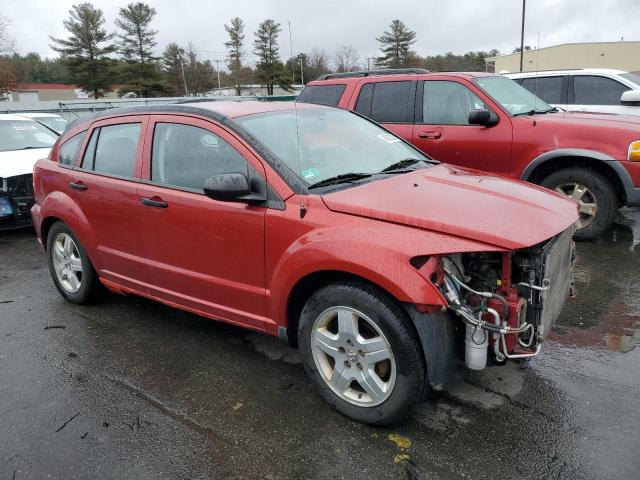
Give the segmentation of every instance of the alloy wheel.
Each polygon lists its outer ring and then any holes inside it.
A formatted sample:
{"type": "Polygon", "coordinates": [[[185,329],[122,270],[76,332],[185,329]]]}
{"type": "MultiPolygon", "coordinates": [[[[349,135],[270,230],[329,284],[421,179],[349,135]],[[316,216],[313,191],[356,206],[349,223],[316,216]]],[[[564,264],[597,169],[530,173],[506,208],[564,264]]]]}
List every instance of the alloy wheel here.
{"type": "Polygon", "coordinates": [[[579,219],[577,223],[577,229],[583,229],[590,225],[596,217],[598,211],[598,207],[596,197],[592,191],[586,186],[578,183],[570,182],[559,185],[555,189],[556,191],[571,198],[579,203],[579,219]]]}
{"type": "Polygon", "coordinates": [[[54,270],[59,283],[66,292],[70,293],[74,293],[78,292],[82,284],[82,263],[78,248],[72,237],[66,233],[59,233],[55,238],[52,245],[52,257],[54,270]]]}
{"type": "Polygon", "coordinates": [[[311,348],[315,365],[324,381],[341,399],[356,406],[371,407],[384,402],[392,393],[396,378],[396,364],[391,347],[386,337],[377,325],[363,313],[350,307],[336,306],[322,312],[315,321],[312,329],[311,348]]]}

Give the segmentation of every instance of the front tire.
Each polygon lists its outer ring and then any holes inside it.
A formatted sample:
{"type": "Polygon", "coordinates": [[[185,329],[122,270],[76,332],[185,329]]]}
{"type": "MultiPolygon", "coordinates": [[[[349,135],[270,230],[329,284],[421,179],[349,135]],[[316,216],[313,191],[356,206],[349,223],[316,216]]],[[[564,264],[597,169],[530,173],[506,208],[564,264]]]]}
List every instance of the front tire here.
{"type": "Polygon", "coordinates": [[[603,175],[596,171],[580,167],[573,167],[560,170],[549,175],[542,181],[541,185],[576,200],[580,205],[580,216],[574,238],[580,240],[590,240],[602,235],[610,228],[613,223],[618,206],[617,196],[611,184],[603,175]]]}
{"type": "Polygon", "coordinates": [[[425,367],[419,340],[405,312],[388,296],[374,287],[358,282],[347,282],[328,285],[315,292],[308,300],[301,313],[299,335],[299,345],[305,361],[305,367],[312,382],[322,397],[339,412],[360,422],[372,425],[388,425],[395,424],[405,419],[422,399],[427,387],[425,367]]]}
{"type": "Polygon", "coordinates": [[[56,287],[62,296],[71,303],[82,304],[89,303],[94,297],[99,287],[98,277],[84,247],[70,228],[62,222],[57,222],[51,228],[47,237],[47,254],[50,273],[56,287]]]}

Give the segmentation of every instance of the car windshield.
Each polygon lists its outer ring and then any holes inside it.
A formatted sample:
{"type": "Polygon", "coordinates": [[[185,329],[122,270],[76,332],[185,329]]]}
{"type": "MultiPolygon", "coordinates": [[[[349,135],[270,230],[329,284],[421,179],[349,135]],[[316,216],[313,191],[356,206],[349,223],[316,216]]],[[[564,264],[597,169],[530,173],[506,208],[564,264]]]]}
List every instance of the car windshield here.
{"type": "Polygon", "coordinates": [[[488,95],[495,101],[508,111],[512,115],[524,114],[534,112],[538,113],[553,110],[551,106],[543,100],[536,96],[514,81],[509,78],[498,76],[477,77],[474,82],[488,95]]]}
{"type": "Polygon", "coordinates": [[[619,75],[626,79],[631,81],[637,85],[640,90],[640,75],[632,73],[623,73],[619,75]]]}
{"type": "Polygon", "coordinates": [[[51,148],[57,139],[56,134],[47,128],[31,120],[0,120],[0,151],[10,151],[41,148],[51,148]]]}
{"type": "Polygon", "coordinates": [[[59,133],[62,133],[66,127],[68,123],[65,119],[58,117],[31,117],[34,119],[55,131],[59,133]]]}
{"type": "Polygon", "coordinates": [[[361,178],[370,176],[390,167],[395,171],[409,165],[432,160],[402,140],[372,122],[348,111],[333,108],[298,106],[296,109],[258,114],[238,118],[235,120],[267,147],[281,160],[307,185],[313,185],[340,176],[359,173],[361,178]]]}

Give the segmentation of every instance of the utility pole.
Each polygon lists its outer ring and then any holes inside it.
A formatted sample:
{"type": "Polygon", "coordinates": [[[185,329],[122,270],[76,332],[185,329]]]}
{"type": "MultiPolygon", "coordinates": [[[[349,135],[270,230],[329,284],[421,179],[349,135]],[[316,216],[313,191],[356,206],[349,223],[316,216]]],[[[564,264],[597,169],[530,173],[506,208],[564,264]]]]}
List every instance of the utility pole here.
{"type": "Polygon", "coordinates": [[[182,55],[178,54],[177,57],[177,58],[180,62],[182,71],[182,75],[184,87],[184,95],[186,96],[188,95],[188,91],[187,86],[185,73],[183,59],[182,60],[182,55]]]}
{"type": "Polygon", "coordinates": [[[520,57],[520,72],[524,71],[523,70],[523,66],[524,44],[524,36],[525,20],[525,16],[526,0],[523,0],[522,5],[522,17],[521,36],[520,57]]]}
{"type": "MultiPolygon", "coordinates": [[[[217,76],[218,84],[218,88],[220,91],[221,87],[220,73],[219,64],[220,60],[215,60],[216,64],[217,76]]],[[[220,95],[222,95],[221,91],[220,93],[219,91],[220,95]]]]}
{"type": "Polygon", "coordinates": [[[294,72],[294,60],[293,51],[292,38],[291,23],[289,20],[288,24],[290,41],[290,56],[291,60],[292,78],[292,82],[294,82],[295,75],[294,72]]]}
{"type": "Polygon", "coordinates": [[[303,65],[305,56],[303,55],[305,54],[301,54],[299,55],[300,65],[301,83],[303,86],[304,84],[303,65]]]}

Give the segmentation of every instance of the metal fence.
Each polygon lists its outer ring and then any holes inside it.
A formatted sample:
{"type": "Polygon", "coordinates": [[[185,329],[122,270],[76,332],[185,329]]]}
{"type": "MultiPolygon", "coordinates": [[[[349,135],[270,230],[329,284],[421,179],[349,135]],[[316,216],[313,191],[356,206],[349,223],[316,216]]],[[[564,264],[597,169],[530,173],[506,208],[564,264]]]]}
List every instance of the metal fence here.
{"type": "Polygon", "coordinates": [[[199,102],[206,101],[222,101],[229,100],[244,101],[248,100],[269,101],[294,101],[297,95],[284,95],[282,96],[242,96],[188,97],[168,97],[146,98],[90,100],[20,102],[0,102],[0,113],[56,113],[70,121],[82,116],[114,108],[144,105],[153,105],[168,104],[191,100],[199,102]]]}

